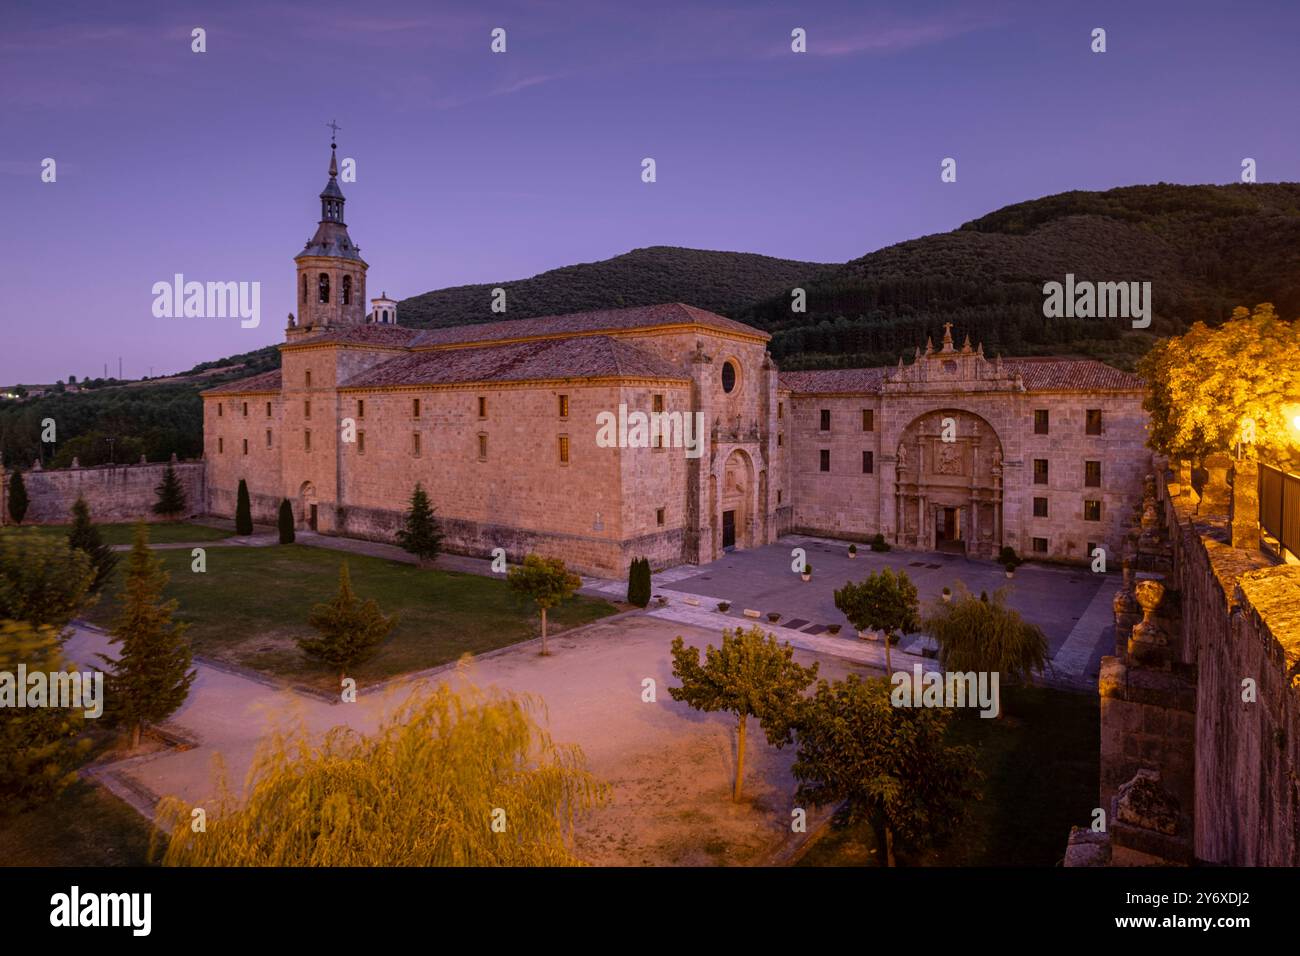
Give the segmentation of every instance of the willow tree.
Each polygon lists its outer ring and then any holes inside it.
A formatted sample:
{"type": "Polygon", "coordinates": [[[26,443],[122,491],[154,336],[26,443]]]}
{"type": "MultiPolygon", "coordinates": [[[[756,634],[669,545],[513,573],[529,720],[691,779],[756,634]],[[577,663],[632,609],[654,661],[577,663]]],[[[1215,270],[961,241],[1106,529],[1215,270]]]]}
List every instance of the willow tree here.
{"type": "Polygon", "coordinates": [[[540,701],[503,692],[441,686],[415,692],[370,735],[336,726],[319,739],[302,729],[270,737],[255,755],[243,799],[232,793],[219,772],[219,798],[203,829],[192,826],[195,807],[171,797],[160,804],[160,824],[171,836],[162,861],[168,865],[245,866],[580,866],[572,848],[577,815],[605,803],[609,789],[585,769],[585,758],[578,746],[555,744],[533,718],[540,701]]]}
{"type": "Polygon", "coordinates": [[[924,628],[938,643],[938,659],[943,669],[949,672],[997,672],[1002,680],[1012,683],[1029,682],[1049,667],[1049,649],[1045,633],[1038,625],[1025,621],[1017,611],[1006,605],[1005,589],[997,589],[989,600],[977,597],[959,584],[957,593],[949,603],[938,602],[924,621],[924,628]]]}
{"type": "Polygon", "coordinates": [[[1212,329],[1198,321],[1184,334],[1159,341],[1137,366],[1150,388],[1143,407],[1150,413],[1149,445],[1165,455],[1200,460],[1211,452],[1233,450],[1240,442],[1245,450],[1253,448],[1261,458],[1284,467],[1300,465],[1300,322],[1279,319],[1271,303],[1261,303],[1251,312],[1238,306],[1227,323],[1212,329]]]}

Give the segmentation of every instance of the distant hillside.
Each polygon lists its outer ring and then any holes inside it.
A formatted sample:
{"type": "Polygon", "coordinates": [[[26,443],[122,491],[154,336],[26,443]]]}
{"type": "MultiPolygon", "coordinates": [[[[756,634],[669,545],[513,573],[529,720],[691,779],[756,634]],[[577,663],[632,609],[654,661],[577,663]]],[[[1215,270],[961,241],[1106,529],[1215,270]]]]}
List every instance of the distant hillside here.
{"type": "Polygon", "coordinates": [[[1010,354],[1078,353],[1092,355],[1129,368],[1156,336],[1181,331],[1197,319],[1213,324],[1226,318],[1234,306],[1272,300],[1283,317],[1300,316],[1300,183],[1217,186],[1140,185],[1101,192],[1069,192],[1009,206],[946,233],[927,236],[870,253],[808,283],[808,313],[792,316],[788,292],[728,315],[774,332],[772,351],[785,369],[891,363],[951,320],[956,335],[983,341],[987,350],[1010,354]],[[1066,273],[1096,281],[1151,281],[1154,304],[1152,328],[1136,332],[1129,322],[1092,319],[1045,319],[1042,313],[1044,281],[1062,281],[1066,273]]]}
{"type": "Polygon", "coordinates": [[[731,314],[837,268],[833,265],[787,260],[746,253],[721,252],[661,246],[639,249],[605,260],[559,268],[526,279],[453,287],[407,298],[398,304],[399,323],[407,327],[430,328],[679,301],[722,314],[731,314]],[[491,312],[493,287],[506,288],[507,313],[499,314],[491,312]]]}

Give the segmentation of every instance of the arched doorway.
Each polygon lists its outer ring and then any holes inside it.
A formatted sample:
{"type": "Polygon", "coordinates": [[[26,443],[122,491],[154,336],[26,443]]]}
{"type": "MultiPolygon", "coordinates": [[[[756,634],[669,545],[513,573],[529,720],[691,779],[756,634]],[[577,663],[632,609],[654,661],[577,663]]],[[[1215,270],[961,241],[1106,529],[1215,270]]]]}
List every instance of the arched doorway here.
{"type": "Polygon", "coordinates": [[[318,527],[318,510],[315,485],[310,481],[304,481],[300,487],[299,494],[299,528],[316,531],[318,527]]]}
{"type": "Polygon", "coordinates": [[[753,523],[754,471],[752,461],[747,453],[736,448],[726,459],[723,469],[717,529],[721,551],[753,547],[753,523]]]}
{"type": "Polygon", "coordinates": [[[961,553],[988,558],[996,557],[1002,541],[1002,443],[992,426],[979,415],[960,409],[937,409],[918,416],[904,429],[898,441],[895,489],[895,541],[907,547],[961,553]]]}

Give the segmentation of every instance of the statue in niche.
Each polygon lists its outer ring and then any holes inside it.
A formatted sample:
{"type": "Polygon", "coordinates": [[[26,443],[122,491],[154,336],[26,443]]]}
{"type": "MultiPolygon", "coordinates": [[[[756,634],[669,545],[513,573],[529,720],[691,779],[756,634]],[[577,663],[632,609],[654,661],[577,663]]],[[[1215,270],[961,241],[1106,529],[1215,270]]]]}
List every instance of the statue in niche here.
{"type": "Polygon", "coordinates": [[[906,469],[908,465],[908,458],[906,444],[899,444],[897,452],[897,469],[901,471],[906,469]]]}

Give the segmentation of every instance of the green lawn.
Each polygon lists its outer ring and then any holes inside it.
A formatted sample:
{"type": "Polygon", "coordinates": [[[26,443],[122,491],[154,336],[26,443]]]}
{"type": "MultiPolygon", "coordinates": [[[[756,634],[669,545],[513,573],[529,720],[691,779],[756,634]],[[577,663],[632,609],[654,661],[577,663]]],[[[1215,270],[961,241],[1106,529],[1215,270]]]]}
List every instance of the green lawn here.
{"type": "Polygon", "coordinates": [[[6,866],[139,866],[147,864],[151,826],[136,811],[101,787],[79,780],[66,789],[59,797],[25,813],[0,819],[0,860],[6,866]]]}
{"type": "MultiPolygon", "coordinates": [[[[1042,688],[1002,688],[1003,718],[985,719],[966,714],[953,720],[950,732],[955,741],[979,748],[979,764],[985,775],[982,800],[972,805],[966,822],[952,844],[920,856],[898,852],[900,865],[943,866],[1053,866],[1063,857],[1070,827],[1089,823],[1099,795],[1099,702],[1095,694],[1079,694],[1042,688]]],[[[838,866],[877,865],[876,842],[869,826],[834,828],[819,839],[799,862],[799,866],[838,866]]]]}
{"type": "MultiPolygon", "coordinates": [[[[335,595],[340,561],[348,560],[353,588],[360,598],[374,598],[386,614],[398,613],[401,621],[376,656],[353,673],[361,685],[457,660],[463,653],[479,653],[533,638],[540,633],[539,618],[529,601],[509,589],[504,579],[431,570],[371,557],[297,545],[255,548],[223,547],[206,551],[206,573],[193,573],[189,551],[157,551],[171,575],[167,595],[179,600],[178,618],[192,623],[188,634],[197,653],[323,689],[337,690],[338,675],[304,657],[293,639],[314,633],[305,622],[312,606],[335,595]]],[[[547,614],[551,633],[592,621],[617,611],[609,602],[578,596],[547,614]]],[[[85,616],[94,623],[107,627],[115,610],[116,579],[107,596],[85,616]]]]}
{"type": "MultiPolygon", "coordinates": [[[[163,544],[221,540],[233,536],[233,532],[201,525],[179,522],[148,523],[150,544],[163,544]]],[[[130,545],[134,539],[134,523],[98,524],[103,542],[111,545],[130,545]]],[[[36,525],[31,527],[45,535],[66,539],[71,526],[65,525],[36,525]]]]}

